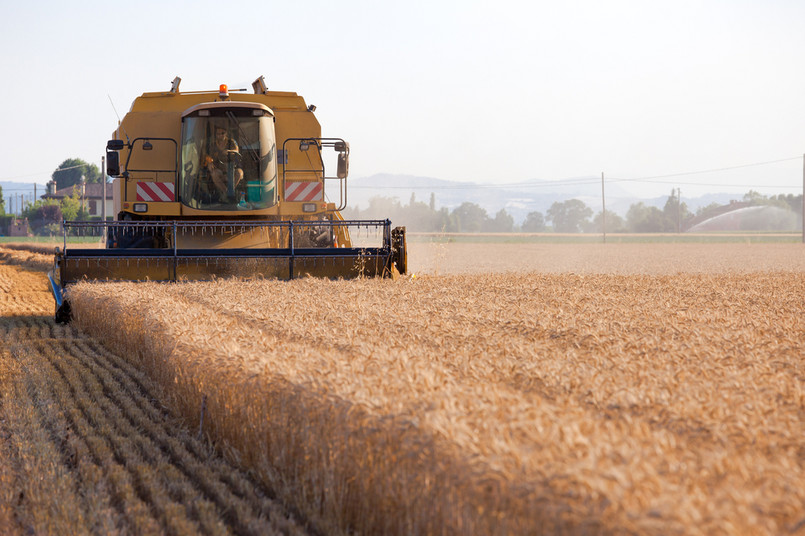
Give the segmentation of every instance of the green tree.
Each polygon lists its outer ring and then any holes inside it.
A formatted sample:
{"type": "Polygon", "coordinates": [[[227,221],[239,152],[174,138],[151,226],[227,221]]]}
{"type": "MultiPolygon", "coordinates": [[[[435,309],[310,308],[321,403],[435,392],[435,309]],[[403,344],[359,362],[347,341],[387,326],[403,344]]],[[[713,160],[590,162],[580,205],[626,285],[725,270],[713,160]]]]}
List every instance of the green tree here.
{"type": "Polygon", "coordinates": [[[401,207],[402,212],[400,221],[413,231],[421,231],[425,232],[438,230],[447,223],[443,221],[444,215],[438,211],[433,210],[427,203],[417,201],[413,193],[408,205],[401,207]]]}
{"type": "Polygon", "coordinates": [[[580,232],[589,218],[593,215],[593,211],[581,201],[577,199],[571,199],[564,202],[554,202],[547,212],[547,219],[551,221],[555,232],[574,233],[580,232]]]}
{"type": "Polygon", "coordinates": [[[60,228],[63,217],[60,202],[54,199],[49,199],[45,200],[38,200],[34,203],[28,206],[23,212],[22,216],[28,219],[32,231],[36,234],[55,234],[60,228]]]}
{"type": "Polygon", "coordinates": [[[748,203],[752,205],[759,205],[768,204],[768,197],[753,190],[751,190],[743,196],[743,201],[748,203]]]}
{"type": "Polygon", "coordinates": [[[81,195],[78,186],[74,186],[72,195],[63,199],[60,204],[63,217],[64,220],[72,221],[79,220],[79,221],[88,219],[89,215],[86,207],[82,207],[80,195],[81,195]]]}
{"type": "Polygon", "coordinates": [[[538,211],[534,211],[529,213],[528,213],[521,227],[523,232],[543,232],[546,228],[545,219],[542,213],[538,211]]]}
{"type": "Polygon", "coordinates": [[[697,217],[706,214],[715,214],[719,212],[722,207],[722,205],[716,202],[713,202],[709,204],[698,208],[695,213],[697,217]]]}
{"type": "Polygon", "coordinates": [[[627,228],[632,232],[644,233],[645,232],[663,232],[666,228],[666,222],[665,213],[656,207],[651,206],[647,206],[642,202],[631,205],[627,214],[627,228]]]}
{"type": "Polygon", "coordinates": [[[469,202],[465,202],[451,212],[451,218],[453,221],[454,230],[457,232],[481,232],[487,225],[489,218],[486,210],[476,204],[469,202]]]}
{"type": "Polygon", "coordinates": [[[514,220],[512,216],[508,214],[505,209],[502,209],[496,213],[495,218],[487,220],[485,229],[484,230],[488,232],[498,232],[503,233],[508,232],[512,232],[514,227],[514,220]]]}
{"type": "MultiPolygon", "coordinates": [[[[614,212],[607,210],[606,213],[606,233],[619,233],[626,232],[626,225],[624,219],[614,212]]],[[[590,228],[590,232],[603,233],[603,221],[602,212],[598,212],[595,216],[592,221],[590,228]]]]}
{"type": "Polygon", "coordinates": [[[2,188],[0,185],[0,215],[4,215],[5,213],[5,207],[4,203],[5,203],[3,196],[2,188]]]}
{"type": "Polygon", "coordinates": [[[60,164],[58,168],[53,172],[52,177],[56,184],[56,189],[61,189],[79,184],[83,175],[86,182],[91,183],[102,182],[101,174],[96,164],[90,164],[80,159],[69,158],[60,164]]]}
{"type": "Polygon", "coordinates": [[[672,189],[671,194],[668,198],[663,209],[663,213],[665,217],[664,226],[664,231],[680,231],[685,228],[685,223],[693,217],[692,213],[688,209],[686,203],[681,202],[681,197],[678,196],[678,190],[672,189]]]}
{"type": "Polygon", "coordinates": [[[770,203],[783,208],[787,208],[801,215],[803,207],[802,200],[802,194],[779,194],[768,199],[770,203]]]}

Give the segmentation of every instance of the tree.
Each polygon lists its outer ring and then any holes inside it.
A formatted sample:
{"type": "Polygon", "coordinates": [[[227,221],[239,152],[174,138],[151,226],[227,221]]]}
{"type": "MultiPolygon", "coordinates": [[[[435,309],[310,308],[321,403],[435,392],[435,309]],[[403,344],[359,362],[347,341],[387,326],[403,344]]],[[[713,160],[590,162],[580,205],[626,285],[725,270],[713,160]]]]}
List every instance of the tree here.
{"type": "Polygon", "coordinates": [[[743,196],[743,201],[748,203],[752,205],[762,205],[768,203],[768,198],[764,195],[751,189],[748,193],[743,196]]]}
{"type": "Polygon", "coordinates": [[[28,219],[32,231],[36,234],[54,234],[59,230],[63,217],[60,202],[54,199],[48,199],[46,200],[38,200],[34,203],[30,205],[23,211],[22,216],[28,219]]]}
{"type": "MultiPolygon", "coordinates": [[[[612,211],[606,210],[606,233],[621,233],[626,231],[626,226],[622,217],[612,211]]],[[[602,233],[603,231],[603,221],[602,212],[598,212],[594,217],[590,228],[591,232],[602,233]]]]}
{"type": "Polygon", "coordinates": [[[713,202],[705,206],[699,207],[696,211],[695,215],[698,217],[707,214],[715,214],[719,213],[719,212],[722,207],[722,205],[716,202],[713,202]]]}
{"type": "Polygon", "coordinates": [[[783,208],[787,208],[801,215],[803,207],[802,200],[802,194],[777,194],[779,195],[769,197],[769,202],[774,205],[783,208]]]}
{"type": "Polygon", "coordinates": [[[684,227],[685,222],[691,219],[692,215],[688,209],[686,204],[681,202],[681,198],[677,195],[678,190],[672,189],[671,194],[664,205],[663,212],[665,218],[663,231],[681,231],[684,227]]]}
{"type": "Polygon", "coordinates": [[[401,215],[400,222],[404,224],[413,231],[430,231],[437,230],[444,226],[446,222],[442,222],[443,215],[436,211],[432,210],[428,204],[416,200],[413,193],[408,205],[401,207],[401,215]]]}
{"type": "Polygon", "coordinates": [[[545,221],[544,217],[542,213],[538,211],[534,211],[527,214],[525,221],[523,223],[521,228],[523,232],[543,232],[546,228],[545,221]]]}
{"type": "Polygon", "coordinates": [[[505,209],[501,209],[496,215],[494,219],[487,220],[486,230],[490,232],[499,232],[503,233],[512,231],[514,227],[514,220],[512,216],[507,213],[505,209]]]}
{"type": "Polygon", "coordinates": [[[61,209],[64,220],[72,221],[77,220],[87,220],[89,216],[88,211],[82,207],[79,188],[76,185],[71,196],[63,198],[61,202],[61,209]]]}
{"type": "Polygon", "coordinates": [[[553,224],[554,231],[558,232],[573,233],[580,232],[582,228],[589,218],[593,215],[593,211],[581,201],[577,199],[571,199],[564,202],[554,202],[547,212],[547,217],[553,224]]]}
{"type": "Polygon", "coordinates": [[[83,175],[87,183],[95,183],[103,181],[97,165],[88,163],[80,159],[69,158],[60,164],[58,168],[53,172],[52,177],[56,184],[56,189],[61,189],[79,184],[83,175]]]}
{"type": "Polygon", "coordinates": [[[639,233],[646,232],[661,232],[666,230],[665,215],[658,207],[647,206],[642,202],[631,205],[627,214],[627,226],[630,231],[639,233]]]}
{"type": "Polygon", "coordinates": [[[454,225],[455,232],[479,232],[486,227],[489,218],[485,209],[476,204],[469,202],[464,202],[451,213],[454,225]]]}
{"type": "Polygon", "coordinates": [[[5,213],[4,199],[3,197],[2,188],[0,185],[0,215],[4,215],[5,213]]]}

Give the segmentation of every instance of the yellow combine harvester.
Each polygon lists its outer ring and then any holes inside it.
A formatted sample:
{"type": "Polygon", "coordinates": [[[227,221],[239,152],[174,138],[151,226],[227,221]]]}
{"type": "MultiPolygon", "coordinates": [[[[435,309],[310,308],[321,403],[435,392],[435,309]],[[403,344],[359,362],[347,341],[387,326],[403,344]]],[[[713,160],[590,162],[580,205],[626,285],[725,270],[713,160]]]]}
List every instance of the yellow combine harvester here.
{"type": "Polygon", "coordinates": [[[65,287],[79,280],[149,281],[203,280],[227,276],[291,279],[306,276],[327,277],[388,276],[407,271],[405,228],[392,228],[389,220],[343,220],[339,212],[346,207],[346,183],[350,145],[340,138],[323,138],[312,107],[294,92],[268,91],[262,76],[253,82],[253,94],[221,85],[218,91],[180,92],[178,76],[169,91],[144,94],[137,98],[107,144],[107,174],[114,177],[114,222],[64,222],[64,248],[56,250],[54,269],[49,276],[56,303],[56,321],[69,321],[70,307],[64,296],[65,287]],[[73,236],[97,236],[106,243],[104,249],[68,248],[67,238],[73,236]],[[328,152],[336,175],[328,175],[328,152]]]}

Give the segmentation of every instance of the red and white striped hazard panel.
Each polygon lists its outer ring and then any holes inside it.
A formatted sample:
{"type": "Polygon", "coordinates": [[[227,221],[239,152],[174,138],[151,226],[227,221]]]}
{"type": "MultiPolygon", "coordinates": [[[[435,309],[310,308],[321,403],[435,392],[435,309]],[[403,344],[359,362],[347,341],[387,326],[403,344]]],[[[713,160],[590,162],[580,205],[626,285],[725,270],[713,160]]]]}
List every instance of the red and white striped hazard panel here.
{"type": "Polygon", "coordinates": [[[137,182],[136,191],[136,195],[137,201],[164,202],[171,202],[175,201],[174,184],[161,182],[137,182]]]}
{"type": "Polygon", "coordinates": [[[285,189],[285,197],[286,201],[297,201],[302,202],[315,201],[319,201],[323,200],[323,184],[320,182],[297,181],[295,182],[286,182],[285,189]]]}

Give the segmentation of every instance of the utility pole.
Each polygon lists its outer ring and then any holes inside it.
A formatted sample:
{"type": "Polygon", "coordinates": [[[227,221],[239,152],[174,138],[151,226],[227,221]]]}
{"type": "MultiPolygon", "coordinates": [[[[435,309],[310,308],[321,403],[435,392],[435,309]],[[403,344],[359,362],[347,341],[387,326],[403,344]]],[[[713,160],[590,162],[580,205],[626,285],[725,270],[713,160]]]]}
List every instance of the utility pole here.
{"type": "Polygon", "coordinates": [[[606,243],[606,212],[605,201],[604,178],[604,172],[602,172],[601,175],[602,204],[602,225],[603,239],[603,243],[606,243]]]}
{"type": "Polygon", "coordinates": [[[678,210],[677,211],[677,233],[681,233],[681,189],[677,187],[677,202],[678,200],[677,206],[678,210]]]}
{"type": "Polygon", "coordinates": [[[101,193],[102,201],[102,219],[105,223],[107,217],[106,206],[106,190],[107,178],[105,164],[105,158],[106,157],[102,156],[101,161],[101,172],[102,194],[101,193]]]}
{"type": "Polygon", "coordinates": [[[82,175],[80,180],[81,194],[81,212],[84,213],[85,206],[85,188],[86,180],[84,175],[82,175]]]}
{"type": "Polygon", "coordinates": [[[101,197],[102,205],[102,220],[103,224],[102,231],[102,240],[105,245],[107,238],[107,232],[106,221],[107,217],[106,198],[106,194],[107,178],[105,164],[105,158],[106,157],[102,156],[101,161],[101,181],[102,193],[101,197]]]}

